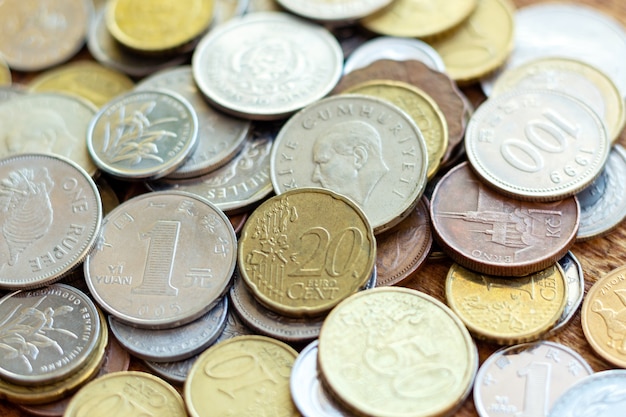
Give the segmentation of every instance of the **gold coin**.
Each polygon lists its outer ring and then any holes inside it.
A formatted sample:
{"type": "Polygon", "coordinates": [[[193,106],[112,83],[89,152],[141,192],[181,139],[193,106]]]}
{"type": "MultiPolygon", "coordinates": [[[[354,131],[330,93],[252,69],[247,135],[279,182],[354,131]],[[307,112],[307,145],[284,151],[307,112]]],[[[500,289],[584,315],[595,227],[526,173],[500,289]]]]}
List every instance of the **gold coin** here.
{"type": "Polygon", "coordinates": [[[388,6],[379,11],[368,16],[359,22],[367,29],[378,34],[392,36],[426,38],[441,34],[457,26],[469,16],[477,6],[478,0],[395,0],[388,6]]]}
{"type": "Polygon", "coordinates": [[[266,336],[246,335],[231,338],[212,346],[200,355],[190,370],[184,386],[184,397],[189,413],[193,417],[216,416],[269,416],[276,417],[299,416],[297,410],[291,399],[289,384],[291,369],[298,353],[287,344],[266,336]]]}
{"type": "Polygon", "coordinates": [[[105,19],[108,30],[115,39],[127,47],[136,51],[148,53],[169,52],[185,46],[205,32],[212,20],[214,0],[180,0],[176,1],[164,0],[137,1],[133,0],[112,0],[107,3],[105,19]]]}
{"type": "Polygon", "coordinates": [[[385,99],[406,112],[416,123],[420,129],[425,140],[428,154],[428,162],[427,175],[428,179],[432,179],[439,168],[448,146],[448,136],[447,123],[444,115],[435,101],[424,91],[405,82],[388,80],[373,80],[353,86],[341,92],[349,94],[361,94],[385,99]]]}
{"type": "Polygon", "coordinates": [[[477,348],[465,326],[447,306],[430,296],[412,289],[400,287],[380,287],[361,292],[346,299],[332,310],[324,322],[319,336],[318,359],[318,368],[322,382],[339,402],[359,415],[394,417],[412,417],[448,415],[467,397],[478,366],[477,348]]]}
{"type": "Polygon", "coordinates": [[[267,200],[252,213],[243,228],[238,246],[238,263],[241,276],[257,300],[275,312],[289,316],[314,316],[326,313],[342,300],[360,289],[367,283],[373,271],[376,255],[376,243],[372,228],[364,214],[352,200],[331,191],[319,188],[295,188],[267,200]]]}
{"type": "Polygon", "coordinates": [[[622,266],[609,272],[596,281],[589,290],[583,301],[581,309],[581,320],[583,332],[588,342],[596,353],[609,362],[621,368],[626,368],[626,329],[623,318],[626,313],[626,266],[622,266]]]}
{"type": "Polygon", "coordinates": [[[474,336],[501,344],[515,344],[537,340],[557,323],[566,305],[566,288],[565,275],[561,267],[557,263],[541,271],[523,277],[505,278],[476,273],[454,263],[448,271],[445,286],[445,295],[448,304],[465,324],[474,336]]]}
{"type": "Polygon", "coordinates": [[[76,96],[85,99],[99,108],[115,97],[134,88],[134,82],[127,76],[120,72],[91,61],[75,62],[44,72],[32,79],[28,86],[29,90],[33,92],[59,92],[76,96]]]}
{"type": "Polygon", "coordinates": [[[187,417],[185,405],[181,396],[169,383],[149,373],[137,371],[118,371],[97,378],[82,387],[71,399],[64,413],[64,417],[133,417],[140,416],[163,417],[187,417]]]}
{"type": "Polygon", "coordinates": [[[467,84],[472,83],[494,71],[502,65],[510,54],[514,45],[514,22],[515,5],[509,0],[478,0],[478,5],[472,14],[460,25],[439,39],[433,40],[430,44],[438,52],[445,64],[447,74],[459,84],[467,84]]]}
{"type": "Polygon", "coordinates": [[[0,85],[10,85],[12,81],[11,72],[8,66],[8,65],[2,56],[0,54],[0,85]]]}
{"type": "MultiPolygon", "coordinates": [[[[71,394],[85,384],[97,374],[104,359],[105,355],[105,351],[108,341],[108,331],[101,331],[100,336],[94,349],[91,355],[87,357],[85,365],[80,369],[63,380],[50,384],[45,384],[34,386],[25,386],[12,384],[4,380],[0,379],[0,398],[16,403],[25,404],[44,404],[59,400],[71,394]]],[[[108,325],[104,316],[100,310],[98,310],[101,329],[106,330],[108,325]]]]}

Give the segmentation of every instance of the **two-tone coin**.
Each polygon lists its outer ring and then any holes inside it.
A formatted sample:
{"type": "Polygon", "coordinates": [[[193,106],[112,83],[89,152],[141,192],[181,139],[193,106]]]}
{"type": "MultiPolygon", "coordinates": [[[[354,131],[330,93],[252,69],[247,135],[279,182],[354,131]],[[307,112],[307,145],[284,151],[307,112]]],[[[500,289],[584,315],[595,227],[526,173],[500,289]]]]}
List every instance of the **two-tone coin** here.
{"type": "Polygon", "coordinates": [[[563,312],[561,316],[554,327],[546,335],[550,336],[563,329],[571,320],[577,312],[582,302],[585,288],[585,281],[584,272],[580,263],[576,256],[570,251],[557,262],[563,270],[566,283],[566,304],[563,312]]]}

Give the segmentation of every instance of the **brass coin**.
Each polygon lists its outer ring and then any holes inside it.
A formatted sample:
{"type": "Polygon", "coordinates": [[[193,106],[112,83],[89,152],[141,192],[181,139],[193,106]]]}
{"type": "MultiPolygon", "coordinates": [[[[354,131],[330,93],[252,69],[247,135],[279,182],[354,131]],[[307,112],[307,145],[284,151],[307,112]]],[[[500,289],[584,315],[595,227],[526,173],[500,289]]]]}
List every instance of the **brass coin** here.
{"type": "Polygon", "coordinates": [[[238,263],[241,276],[257,300],[273,311],[289,316],[314,316],[326,313],[343,299],[362,288],[370,278],[375,263],[376,243],[373,231],[363,212],[348,198],[328,190],[319,188],[296,188],[271,198],[258,207],[250,216],[241,233],[238,248],[238,263]]]}
{"type": "Polygon", "coordinates": [[[0,85],[10,85],[12,81],[11,71],[10,70],[7,63],[6,62],[2,57],[0,54],[0,85]]]}
{"type": "Polygon", "coordinates": [[[289,384],[291,369],[298,353],[287,344],[265,336],[251,335],[234,337],[212,346],[199,356],[189,372],[184,388],[184,397],[189,413],[193,417],[218,416],[243,416],[247,415],[281,417],[298,416],[297,410],[291,399],[289,384]]]}

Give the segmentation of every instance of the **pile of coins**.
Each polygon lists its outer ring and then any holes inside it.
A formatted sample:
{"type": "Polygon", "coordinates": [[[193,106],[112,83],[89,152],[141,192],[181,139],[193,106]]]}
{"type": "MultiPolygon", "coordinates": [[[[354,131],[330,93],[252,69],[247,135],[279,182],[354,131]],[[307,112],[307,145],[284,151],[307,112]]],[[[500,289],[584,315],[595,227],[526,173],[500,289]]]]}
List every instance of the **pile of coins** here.
{"type": "Polygon", "coordinates": [[[131,0],[61,0],[45,8],[24,1],[5,0],[0,8],[0,136],[0,398],[31,415],[72,416],[107,414],[182,416],[446,416],[454,414],[564,416],[573,408],[581,412],[624,409],[621,393],[605,394],[626,377],[622,369],[595,371],[581,354],[556,340],[581,317],[581,333],[604,368],[626,368],[624,267],[612,270],[588,288],[574,245],[610,235],[626,217],[626,195],[621,186],[626,166],[626,152],[618,142],[626,121],[626,68],[613,57],[626,55],[626,29],[604,12],[578,4],[537,4],[518,8],[508,0],[433,1],[417,6],[409,0],[275,1],[191,0],[145,4],[131,0]],[[578,40],[581,26],[590,31],[578,40]]]}

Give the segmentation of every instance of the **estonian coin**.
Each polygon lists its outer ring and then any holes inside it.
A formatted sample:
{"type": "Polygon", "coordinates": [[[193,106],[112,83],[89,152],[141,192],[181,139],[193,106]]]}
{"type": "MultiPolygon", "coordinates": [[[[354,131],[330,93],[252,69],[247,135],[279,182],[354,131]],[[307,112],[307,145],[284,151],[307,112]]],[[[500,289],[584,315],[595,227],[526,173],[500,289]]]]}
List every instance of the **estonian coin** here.
{"type": "Polygon", "coordinates": [[[563,313],[567,298],[564,272],[558,263],[541,271],[521,277],[498,277],[474,272],[454,263],[449,269],[445,285],[446,302],[465,324],[475,337],[500,344],[514,344],[538,340],[555,325],[563,313]]]}
{"type": "Polygon", "coordinates": [[[88,0],[56,0],[43,6],[39,0],[7,0],[0,2],[0,53],[13,70],[24,71],[36,71],[48,68],[68,60],[78,52],[84,43],[87,29],[92,11],[92,3],[88,0]]]}
{"type": "Polygon", "coordinates": [[[10,85],[12,81],[11,71],[10,70],[7,63],[6,62],[0,52],[0,85],[10,85]]]}
{"type": "Polygon", "coordinates": [[[238,264],[240,275],[257,300],[273,311],[290,316],[313,316],[325,314],[344,298],[361,289],[370,278],[375,264],[376,243],[372,229],[364,214],[351,199],[328,190],[319,188],[297,188],[266,200],[251,214],[242,231],[238,247],[238,264]],[[319,213],[333,213],[321,217],[319,213]]]}
{"type": "Polygon", "coordinates": [[[275,140],[270,161],[271,179],[276,195],[299,187],[321,187],[349,197],[363,210],[375,232],[380,233],[396,225],[412,211],[425,189],[428,158],[424,136],[409,115],[388,101],[362,95],[341,94],[323,99],[298,112],[284,124],[275,140]]]}
{"type": "Polygon", "coordinates": [[[58,156],[38,154],[20,154],[0,159],[0,207],[3,243],[0,252],[0,289],[26,289],[45,286],[60,279],[81,263],[93,246],[99,233],[102,217],[101,201],[96,185],[90,176],[76,164],[58,156]]]}
{"type": "Polygon", "coordinates": [[[431,1],[397,0],[383,9],[360,20],[361,25],[373,32],[383,35],[406,37],[426,38],[441,34],[455,27],[467,19],[476,7],[479,0],[443,0],[431,1]]]}
{"type": "Polygon", "coordinates": [[[186,0],[173,2],[165,0],[152,0],[148,3],[138,2],[131,0],[111,0],[106,3],[105,16],[106,26],[113,37],[123,45],[135,51],[148,54],[167,53],[178,50],[186,46],[205,32],[211,23],[213,12],[213,0],[186,0]]]}
{"type": "Polygon", "coordinates": [[[464,325],[449,308],[434,298],[418,291],[400,287],[384,287],[361,292],[346,299],[332,310],[324,322],[319,338],[318,355],[318,366],[321,379],[336,400],[359,415],[392,417],[397,416],[409,417],[449,415],[468,396],[478,365],[478,358],[476,346],[464,325]]]}
{"type": "Polygon", "coordinates": [[[581,207],[580,224],[576,239],[579,242],[606,235],[619,226],[626,217],[626,184],[624,180],[626,176],[626,150],[617,142],[613,145],[607,161],[601,174],[596,178],[594,182],[576,195],[581,207]]]}
{"type": "Polygon", "coordinates": [[[390,4],[393,0],[335,0],[331,1],[323,0],[277,0],[277,3],[285,9],[291,12],[311,20],[321,21],[329,23],[349,23],[354,20],[362,18],[371,14],[390,4]]]}
{"type": "Polygon", "coordinates": [[[226,340],[211,347],[201,354],[190,371],[184,387],[184,398],[191,417],[218,416],[235,415],[240,416],[250,413],[254,415],[269,415],[277,417],[297,416],[298,413],[291,399],[289,387],[290,372],[298,353],[287,344],[268,337],[252,335],[253,336],[240,336],[226,340]],[[236,365],[236,370],[231,368],[236,365]]]}
{"type": "Polygon", "coordinates": [[[488,99],[475,111],[467,128],[464,142],[468,160],[476,174],[489,185],[503,193],[518,199],[537,201],[556,201],[574,195],[590,184],[601,172],[610,152],[610,143],[604,124],[592,109],[583,102],[569,95],[553,90],[513,90],[488,99]]]}
{"type": "Polygon", "coordinates": [[[451,32],[430,42],[431,46],[438,52],[445,64],[446,71],[450,77],[460,84],[470,84],[489,74],[504,64],[514,46],[514,35],[515,23],[514,18],[515,6],[511,0],[477,0],[477,6],[467,19],[451,32]]]}
{"type": "Polygon", "coordinates": [[[445,65],[441,57],[437,51],[427,43],[418,39],[408,38],[402,38],[391,36],[380,36],[368,40],[357,47],[346,58],[343,71],[346,74],[358,69],[366,67],[379,59],[389,59],[399,61],[416,60],[422,62],[432,69],[442,72],[446,71],[445,65]]]}
{"type": "Polygon", "coordinates": [[[121,371],[107,374],[92,381],[81,388],[73,397],[67,407],[64,417],[103,417],[107,416],[128,417],[147,415],[155,417],[187,417],[184,401],[180,394],[171,385],[159,378],[145,372],[135,371],[121,371]]]}
{"type": "Polygon", "coordinates": [[[137,328],[125,324],[111,315],[108,316],[109,327],[119,342],[136,357],[149,361],[160,362],[170,362],[184,360],[199,353],[215,342],[225,325],[228,308],[228,298],[224,296],[218,304],[202,316],[184,325],[169,329],[162,329],[158,330],[137,328]]]}
{"type": "Polygon", "coordinates": [[[251,121],[231,117],[212,108],[197,89],[190,66],[181,66],[160,71],[143,80],[136,86],[136,90],[143,90],[164,89],[179,94],[189,102],[197,114],[199,127],[197,145],[194,151],[184,164],[168,175],[168,178],[183,178],[196,177],[214,170],[228,163],[242,149],[251,125],[251,121]]]}
{"type": "Polygon", "coordinates": [[[626,265],[607,272],[594,283],[585,296],[581,309],[581,319],[583,332],[587,340],[595,352],[607,361],[616,366],[626,368],[626,340],[623,327],[622,318],[626,311],[626,265]]]}
{"type": "Polygon", "coordinates": [[[342,70],[343,54],[337,41],[328,30],[320,26],[285,13],[267,12],[250,14],[233,19],[208,33],[200,42],[193,55],[192,63],[195,80],[199,88],[213,105],[226,112],[237,116],[251,119],[272,120],[284,118],[327,95],[338,81],[342,70]]]}
{"type": "Polygon", "coordinates": [[[493,86],[491,95],[494,96],[513,89],[550,89],[560,91],[573,96],[588,104],[604,122],[610,140],[615,143],[624,127],[626,120],[626,115],[624,99],[616,85],[608,76],[595,67],[579,59],[560,57],[541,57],[519,65],[500,74],[493,86]]]}
{"type": "Polygon", "coordinates": [[[579,207],[576,197],[571,197],[550,203],[530,202],[512,199],[485,186],[473,173],[468,163],[464,162],[451,170],[439,181],[431,197],[430,214],[434,237],[442,250],[455,261],[471,270],[491,275],[506,276],[522,276],[545,269],[559,260],[574,245],[579,223],[579,207]]]}
{"type": "Polygon", "coordinates": [[[563,270],[566,281],[566,289],[567,299],[564,311],[554,327],[548,332],[547,336],[553,335],[567,325],[576,313],[583,299],[585,286],[585,282],[583,270],[581,264],[572,252],[568,251],[566,255],[561,258],[558,262],[563,270]]]}
{"type": "Polygon", "coordinates": [[[197,146],[198,122],[196,112],[186,99],[175,93],[163,90],[156,91],[134,91],[120,96],[110,101],[98,111],[90,123],[87,135],[87,144],[90,155],[99,168],[112,176],[123,179],[155,179],[168,175],[180,167],[197,146]]]}
{"type": "Polygon", "coordinates": [[[445,117],[434,100],[422,90],[407,83],[403,82],[387,80],[374,80],[353,86],[343,91],[343,93],[368,95],[386,100],[403,110],[413,119],[424,137],[428,155],[427,178],[430,179],[434,177],[448,148],[448,131],[445,117]]]}
{"type": "Polygon", "coordinates": [[[96,176],[97,168],[90,157],[85,139],[87,134],[89,125],[97,110],[93,105],[85,100],[59,93],[32,93],[19,96],[7,101],[0,103],[0,158],[20,153],[37,153],[56,154],[68,158],[80,166],[91,176],[96,176]]]}
{"type": "Polygon", "coordinates": [[[505,409],[511,415],[542,417],[546,415],[556,400],[575,384],[593,373],[592,369],[582,356],[565,345],[549,341],[540,341],[535,343],[529,343],[502,348],[489,356],[481,366],[476,376],[473,393],[474,402],[479,416],[484,417],[498,416],[506,414],[505,409]]]}
{"type": "Polygon", "coordinates": [[[152,191],[177,190],[191,192],[210,201],[223,211],[231,213],[235,213],[245,210],[267,197],[273,190],[270,178],[270,153],[275,133],[253,132],[249,133],[243,144],[243,149],[225,165],[213,171],[195,178],[183,179],[174,179],[166,178],[146,183],[152,191]]]}
{"type": "Polygon", "coordinates": [[[148,328],[170,328],[188,323],[201,316],[215,306],[225,292],[235,267],[237,243],[233,228],[225,214],[207,201],[189,193],[172,191],[143,194],[123,203],[107,215],[103,223],[100,240],[95,250],[84,261],[85,277],[91,293],[98,304],[121,321],[134,326],[148,328]]]}

